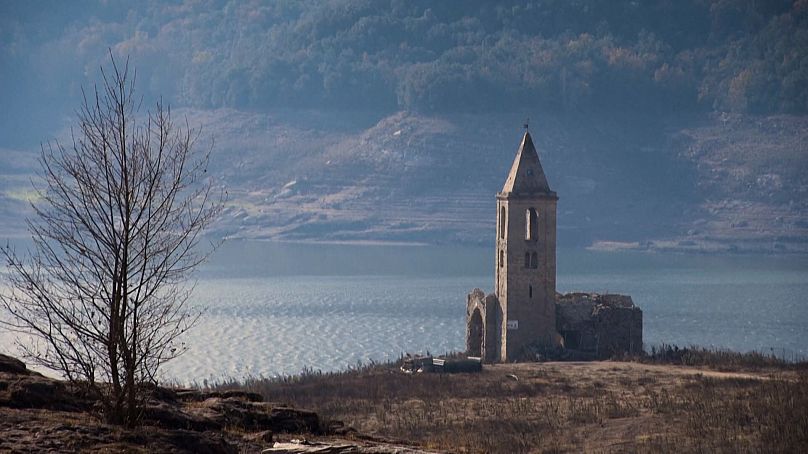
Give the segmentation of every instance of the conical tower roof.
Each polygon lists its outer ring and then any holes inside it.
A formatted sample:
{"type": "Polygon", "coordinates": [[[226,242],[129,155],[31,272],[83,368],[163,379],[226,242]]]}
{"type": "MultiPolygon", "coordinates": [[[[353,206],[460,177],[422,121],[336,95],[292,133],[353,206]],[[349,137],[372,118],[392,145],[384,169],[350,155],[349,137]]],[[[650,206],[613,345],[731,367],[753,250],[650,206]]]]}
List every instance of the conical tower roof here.
{"type": "Polygon", "coordinates": [[[502,190],[502,194],[539,194],[556,195],[550,189],[536,150],[529,132],[526,131],[524,135],[512,166],[502,190]]]}

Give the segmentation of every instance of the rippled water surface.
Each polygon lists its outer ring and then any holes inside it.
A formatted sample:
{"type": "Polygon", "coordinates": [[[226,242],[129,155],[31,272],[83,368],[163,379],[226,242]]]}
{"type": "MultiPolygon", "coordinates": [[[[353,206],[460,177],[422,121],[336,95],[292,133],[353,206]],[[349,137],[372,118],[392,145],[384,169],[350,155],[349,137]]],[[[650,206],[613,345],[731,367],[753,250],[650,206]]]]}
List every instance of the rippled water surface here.
{"type": "MultiPolygon", "coordinates": [[[[166,366],[166,377],[184,381],[295,373],[307,368],[327,370],[342,369],[361,361],[394,359],[404,352],[442,352],[463,349],[465,296],[475,286],[490,292],[493,280],[493,259],[487,248],[466,248],[405,246],[347,246],[237,242],[225,244],[200,273],[193,304],[207,308],[197,327],[184,338],[190,350],[182,357],[166,366]]],[[[629,293],[644,312],[644,336],[647,344],[669,343],[727,347],[732,349],[773,351],[785,356],[808,355],[808,259],[795,257],[693,256],[634,253],[604,253],[558,250],[558,291],[576,290],[629,293]]]]}

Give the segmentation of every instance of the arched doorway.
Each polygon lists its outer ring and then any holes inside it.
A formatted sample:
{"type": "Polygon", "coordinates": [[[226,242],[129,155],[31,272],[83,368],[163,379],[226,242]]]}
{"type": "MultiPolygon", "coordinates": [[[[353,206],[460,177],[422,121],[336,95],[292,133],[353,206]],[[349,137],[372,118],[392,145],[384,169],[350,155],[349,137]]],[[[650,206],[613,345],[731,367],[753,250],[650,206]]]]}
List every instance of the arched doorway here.
{"type": "Polygon", "coordinates": [[[483,322],[481,314],[478,308],[475,308],[470,318],[469,318],[467,342],[467,355],[474,357],[482,357],[483,347],[483,322]]]}

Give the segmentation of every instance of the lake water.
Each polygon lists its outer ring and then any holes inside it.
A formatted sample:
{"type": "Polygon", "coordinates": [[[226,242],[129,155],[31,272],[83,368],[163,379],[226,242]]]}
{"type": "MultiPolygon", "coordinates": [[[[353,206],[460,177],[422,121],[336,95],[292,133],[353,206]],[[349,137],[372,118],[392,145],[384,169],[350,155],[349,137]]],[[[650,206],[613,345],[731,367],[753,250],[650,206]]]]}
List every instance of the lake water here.
{"type": "MultiPolygon", "coordinates": [[[[165,366],[165,377],[185,382],[298,373],[305,368],[329,370],[344,369],[363,361],[396,359],[402,352],[444,352],[464,349],[465,295],[475,286],[491,292],[493,281],[493,253],[490,248],[433,246],[394,246],[322,245],[235,241],[225,243],[199,273],[193,303],[207,308],[197,327],[185,337],[189,352],[165,366]]],[[[644,338],[646,345],[664,343],[724,347],[740,351],[759,350],[792,358],[808,356],[808,257],[709,256],[559,250],[557,286],[563,292],[576,290],[630,294],[644,312],[644,338]]]]}

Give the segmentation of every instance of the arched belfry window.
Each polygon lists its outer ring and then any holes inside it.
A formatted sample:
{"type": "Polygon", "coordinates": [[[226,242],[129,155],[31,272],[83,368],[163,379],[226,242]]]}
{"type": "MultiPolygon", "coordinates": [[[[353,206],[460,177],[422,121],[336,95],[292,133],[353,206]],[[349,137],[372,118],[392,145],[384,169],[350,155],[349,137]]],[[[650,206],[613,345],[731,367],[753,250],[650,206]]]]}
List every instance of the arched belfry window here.
{"type": "Polygon", "coordinates": [[[526,212],[526,240],[534,240],[538,239],[538,217],[535,208],[531,207],[526,212]]]}
{"type": "Polygon", "coordinates": [[[525,253],[524,262],[524,267],[526,268],[530,268],[531,264],[531,260],[530,253],[528,252],[525,253]]]}
{"type": "Polygon", "coordinates": [[[499,228],[500,238],[503,239],[505,238],[505,230],[506,214],[506,210],[504,206],[500,208],[500,217],[499,228]]]}
{"type": "Polygon", "coordinates": [[[538,267],[538,257],[536,252],[534,252],[531,254],[530,261],[530,268],[535,269],[539,268],[538,267]]]}

